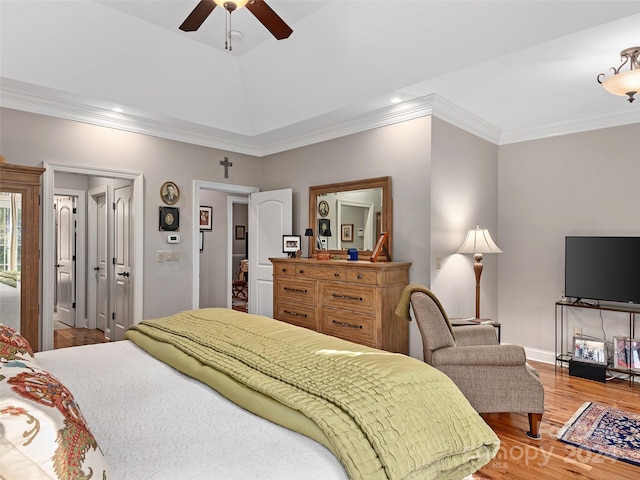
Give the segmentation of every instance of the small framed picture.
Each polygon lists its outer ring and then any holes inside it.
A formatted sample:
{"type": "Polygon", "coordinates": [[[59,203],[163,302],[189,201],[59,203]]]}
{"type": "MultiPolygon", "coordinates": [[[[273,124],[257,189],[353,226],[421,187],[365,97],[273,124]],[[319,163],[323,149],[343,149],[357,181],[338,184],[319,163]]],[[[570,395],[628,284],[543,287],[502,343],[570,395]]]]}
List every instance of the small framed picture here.
{"type": "Polygon", "coordinates": [[[159,207],[159,231],[179,231],[179,208],[173,207],[159,207]]]}
{"type": "Polygon", "coordinates": [[[318,220],[318,235],[323,236],[331,236],[330,223],[330,219],[329,219],[322,218],[318,220]]]}
{"type": "Polygon", "coordinates": [[[296,253],[301,249],[301,235],[284,235],[282,240],[283,244],[283,252],[288,253],[290,257],[294,257],[296,253]]]}
{"type": "Polygon", "coordinates": [[[212,230],[212,206],[199,206],[199,224],[200,230],[212,230]]]}
{"type": "Polygon", "coordinates": [[[199,233],[199,251],[202,252],[204,248],[204,231],[201,230],[199,233]]]}
{"type": "Polygon", "coordinates": [[[160,196],[164,203],[169,205],[173,205],[179,201],[180,194],[179,190],[177,186],[174,182],[169,181],[162,184],[160,191],[160,196]]]}
{"type": "Polygon", "coordinates": [[[381,252],[383,252],[386,258],[391,262],[391,258],[384,244],[388,235],[388,232],[382,232],[379,236],[376,244],[371,254],[370,259],[371,262],[376,262],[381,252]]]}
{"type": "Polygon", "coordinates": [[[354,225],[352,224],[342,224],[341,227],[341,241],[346,242],[353,242],[353,235],[354,225]]]}
{"type": "Polygon", "coordinates": [[[321,217],[326,217],[329,213],[329,205],[327,201],[323,200],[319,202],[318,208],[318,212],[321,217]]]}
{"type": "Polygon", "coordinates": [[[235,239],[237,240],[241,240],[245,239],[245,226],[241,225],[237,225],[236,227],[235,225],[235,239]]]}
{"type": "Polygon", "coordinates": [[[604,341],[587,339],[577,336],[573,336],[573,360],[604,365],[607,365],[606,345],[604,341]]]}

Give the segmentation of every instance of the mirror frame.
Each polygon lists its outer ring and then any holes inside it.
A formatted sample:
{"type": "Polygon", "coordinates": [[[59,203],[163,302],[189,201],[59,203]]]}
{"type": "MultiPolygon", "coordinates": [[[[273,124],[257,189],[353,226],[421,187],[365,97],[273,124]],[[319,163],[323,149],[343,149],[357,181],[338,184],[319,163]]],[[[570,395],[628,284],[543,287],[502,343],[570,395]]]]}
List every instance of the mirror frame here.
{"type": "MultiPolygon", "coordinates": [[[[390,255],[392,255],[393,222],[392,215],[393,208],[392,201],[391,176],[352,181],[314,186],[309,187],[309,227],[314,231],[314,236],[309,238],[309,256],[315,256],[318,251],[316,247],[318,212],[317,214],[318,197],[323,194],[375,188],[382,188],[382,209],[381,232],[388,232],[386,244],[387,249],[390,255]]],[[[328,252],[331,258],[335,258],[346,259],[348,255],[346,250],[322,250],[322,252],[328,252]]],[[[359,260],[369,260],[372,252],[371,250],[358,250],[358,256],[359,260]]]]}

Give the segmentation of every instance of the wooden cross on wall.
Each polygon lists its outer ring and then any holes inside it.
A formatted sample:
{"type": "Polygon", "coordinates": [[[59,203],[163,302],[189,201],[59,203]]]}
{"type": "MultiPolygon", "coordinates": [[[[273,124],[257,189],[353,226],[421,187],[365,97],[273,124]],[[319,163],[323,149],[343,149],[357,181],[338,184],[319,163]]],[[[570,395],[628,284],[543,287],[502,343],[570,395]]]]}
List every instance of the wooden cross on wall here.
{"type": "Polygon", "coordinates": [[[228,168],[233,166],[233,162],[229,162],[228,157],[224,157],[224,161],[220,161],[220,165],[224,166],[224,177],[227,178],[228,178],[228,168]]]}

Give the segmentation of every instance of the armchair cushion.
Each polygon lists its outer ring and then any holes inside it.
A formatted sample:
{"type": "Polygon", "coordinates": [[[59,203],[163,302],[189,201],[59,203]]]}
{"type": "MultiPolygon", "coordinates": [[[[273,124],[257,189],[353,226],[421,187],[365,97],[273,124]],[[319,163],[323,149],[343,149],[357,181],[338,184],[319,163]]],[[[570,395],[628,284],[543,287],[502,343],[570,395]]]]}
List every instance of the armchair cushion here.
{"type": "Polygon", "coordinates": [[[476,345],[462,347],[458,346],[445,348],[440,349],[432,353],[432,365],[438,368],[445,366],[482,366],[486,367],[493,366],[524,366],[526,363],[526,358],[523,346],[513,345],[476,345]]]}
{"type": "Polygon", "coordinates": [[[455,335],[455,342],[456,346],[487,345],[496,345],[498,344],[494,326],[488,325],[472,325],[470,326],[457,326],[453,328],[455,335]]]}

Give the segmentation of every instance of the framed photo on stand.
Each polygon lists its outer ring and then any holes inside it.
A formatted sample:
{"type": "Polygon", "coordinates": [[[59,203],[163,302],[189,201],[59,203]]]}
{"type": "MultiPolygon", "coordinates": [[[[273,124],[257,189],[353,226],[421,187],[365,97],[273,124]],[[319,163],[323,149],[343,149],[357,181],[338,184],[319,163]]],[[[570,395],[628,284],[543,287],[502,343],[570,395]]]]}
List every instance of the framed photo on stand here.
{"type": "Polygon", "coordinates": [[[289,257],[293,258],[299,250],[301,250],[301,235],[283,235],[283,241],[282,239],[283,247],[283,253],[287,253],[289,257]]]}
{"type": "Polygon", "coordinates": [[[376,262],[381,252],[388,259],[386,260],[391,261],[391,257],[387,249],[384,244],[388,236],[388,232],[382,232],[379,236],[376,244],[372,252],[370,259],[371,262],[376,262]]]}

